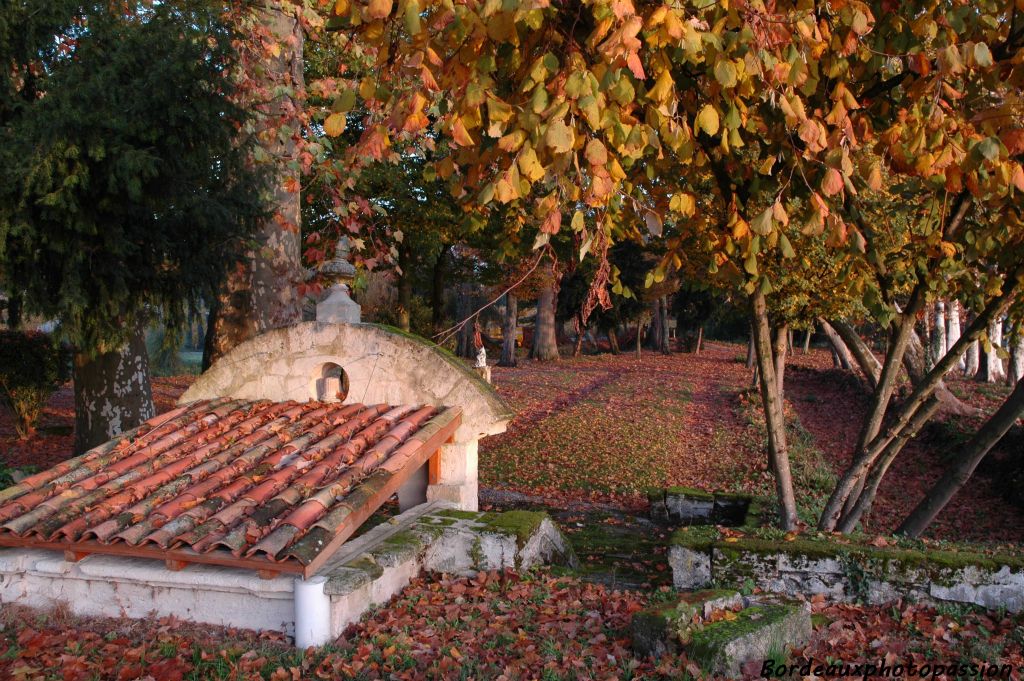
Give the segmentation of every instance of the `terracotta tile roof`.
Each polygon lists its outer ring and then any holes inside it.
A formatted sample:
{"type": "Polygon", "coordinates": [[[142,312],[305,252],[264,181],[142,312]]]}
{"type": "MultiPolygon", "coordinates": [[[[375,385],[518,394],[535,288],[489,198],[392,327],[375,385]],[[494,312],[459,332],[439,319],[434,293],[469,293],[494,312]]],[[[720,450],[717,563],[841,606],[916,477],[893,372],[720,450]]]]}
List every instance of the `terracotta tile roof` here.
{"type": "Polygon", "coordinates": [[[76,555],[106,553],[162,557],[173,563],[203,562],[311,574],[331,553],[454,433],[462,412],[455,408],[217,399],[192,403],[152,419],[134,431],[0,491],[0,546],[38,546],[64,549],[76,555]]]}

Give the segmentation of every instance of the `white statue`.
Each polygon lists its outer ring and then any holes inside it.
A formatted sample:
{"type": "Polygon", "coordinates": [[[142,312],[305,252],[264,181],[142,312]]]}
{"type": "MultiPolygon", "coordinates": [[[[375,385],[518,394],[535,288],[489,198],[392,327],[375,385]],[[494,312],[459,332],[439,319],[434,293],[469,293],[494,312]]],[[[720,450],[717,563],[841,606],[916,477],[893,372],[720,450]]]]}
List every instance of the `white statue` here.
{"type": "Polygon", "coordinates": [[[475,367],[486,367],[487,365],[486,349],[484,347],[480,347],[477,354],[475,367]]]}

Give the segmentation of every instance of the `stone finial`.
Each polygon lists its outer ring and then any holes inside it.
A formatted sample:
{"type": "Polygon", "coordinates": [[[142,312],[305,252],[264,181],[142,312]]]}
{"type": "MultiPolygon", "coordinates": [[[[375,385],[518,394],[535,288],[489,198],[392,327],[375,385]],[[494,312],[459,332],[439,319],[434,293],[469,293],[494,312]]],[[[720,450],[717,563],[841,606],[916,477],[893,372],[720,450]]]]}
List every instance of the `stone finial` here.
{"type": "Polygon", "coordinates": [[[316,318],[317,322],[342,323],[361,323],[361,307],[351,299],[348,289],[348,285],[353,279],[356,272],[355,268],[348,260],[349,251],[347,238],[343,237],[337,242],[335,257],[325,262],[318,271],[325,281],[333,282],[326,296],[316,307],[316,318]]]}

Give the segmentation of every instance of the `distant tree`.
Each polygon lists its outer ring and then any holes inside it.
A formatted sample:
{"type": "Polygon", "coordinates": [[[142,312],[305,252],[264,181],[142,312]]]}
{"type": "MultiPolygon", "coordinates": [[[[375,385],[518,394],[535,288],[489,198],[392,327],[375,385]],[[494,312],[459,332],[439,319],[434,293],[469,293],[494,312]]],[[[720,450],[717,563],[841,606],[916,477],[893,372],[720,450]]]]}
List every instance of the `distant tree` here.
{"type": "Polygon", "coordinates": [[[7,287],[22,295],[26,311],[59,320],[58,336],[73,345],[76,407],[76,450],[81,451],[154,415],[143,326],[157,308],[168,330],[180,330],[200,297],[209,297],[262,214],[260,177],[248,166],[249,144],[238,136],[249,115],[232,103],[233,32],[223,19],[220,3],[192,0],[130,4],[60,2],[11,3],[0,9],[0,52],[12,58],[4,65],[0,109],[0,263],[7,287]]]}

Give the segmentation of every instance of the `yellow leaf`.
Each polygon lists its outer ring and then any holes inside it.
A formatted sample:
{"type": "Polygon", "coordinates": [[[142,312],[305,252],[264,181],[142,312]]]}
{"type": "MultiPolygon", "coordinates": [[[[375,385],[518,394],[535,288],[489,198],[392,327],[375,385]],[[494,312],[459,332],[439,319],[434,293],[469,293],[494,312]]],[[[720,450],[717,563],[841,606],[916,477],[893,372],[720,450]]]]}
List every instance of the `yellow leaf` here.
{"type": "Polygon", "coordinates": [[[571,129],[561,119],[550,122],[545,132],[544,139],[546,145],[555,153],[566,153],[572,149],[574,142],[574,135],[571,129]]]}
{"type": "Polygon", "coordinates": [[[690,217],[695,214],[696,206],[695,198],[690,194],[680,192],[674,195],[670,201],[670,209],[684,217],[690,217]]]}
{"type": "Polygon", "coordinates": [[[359,87],[359,95],[365,100],[371,100],[375,98],[376,92],[376,83],[372,77],[367,77],[362,80],[359,87]]]}
{"type": "Polygon", "coordinates": [[[719,131],[720,121],[718,112],[709,104],[705,104],[696,117],[695,127],[699,128],[709,135],[714,136],[719,131]]]}
{"type": "Polygon", "coordinates": [[[331,137],[336,137],[343,133],[346,127],[347,121],[346,116],[341,113],[334,113],[329,115],[324,122],[324,130],[327,135],[331,137]]]}
{"type": "Polygon", "coordinates": [[[525,131],[521,130],[516,130],[501,137],[498,143],[499,148],[503,151],[511,153],[517,151],[524,143],[527,137],[525,131]]]}
{"type": "Polygon", "coordinates": [[[518,157],[518,166],[522,176],[526,177],[530,182],[534,182],[542,178],[545,174],[545,170],[539,162],[535,151],[528,145],[523,148],[518,157]]]}
{"type": "Polygon", "coordinates": [[[578,232],[583,230],[585,226],[584,214],[579,210],[575,211],[571,222],[571,226],[574,231],[578,232]]]}
{"type": "Polygon", "coordinates": [[[393,0],[370,0],[364,12],[367,19],[383,19],[389,16],[393,7],[393,0]]]}
{"type": "Polygon", "coordinates": [[[742,218],[737,215],[735,221],[732,226],[732,236],[734,240],[738,241],[750,234],[750,225],[742,218]]]}
{"type": "Polygon", "coordinates": [[[662,104],[666,103],[670,99],[674,83],[670,75],[668,67],[661,71],[653,88],[648,93],[648,97],[654,101],[662,104]]]}
{"type": "Polygon", "coordinates": [[[349,0],[336,0],[334,7],[334,13],[339,16],[344,16],[348,12],[349,6],[349,0]]]}
{"type": "Polygon", "coordinates": [[[736,86],[737,82],[737,73],[735,65],[729,60],[724,58],[720,58],[714,68],[714,74],[717,81],[721,84],[723,88],[731,88],[736,86]]]}
{"type": "Polygon", "coordinates": [[[451,132],[454,142],[459,146],[472,146],[476,143],[469,134],[461,118],[457,116],[452,118],[451,128],[451,132]]]}
{"type": "Polygon", "coordinates": [[[596,166],[603,166],[608,160],[607,150],[602,142],[596,139],[591,139],[588,143],[586,148],[585,155],[590,164],[596,166]]]}

